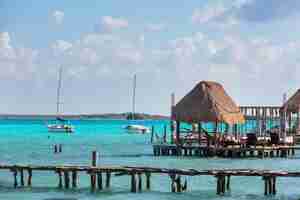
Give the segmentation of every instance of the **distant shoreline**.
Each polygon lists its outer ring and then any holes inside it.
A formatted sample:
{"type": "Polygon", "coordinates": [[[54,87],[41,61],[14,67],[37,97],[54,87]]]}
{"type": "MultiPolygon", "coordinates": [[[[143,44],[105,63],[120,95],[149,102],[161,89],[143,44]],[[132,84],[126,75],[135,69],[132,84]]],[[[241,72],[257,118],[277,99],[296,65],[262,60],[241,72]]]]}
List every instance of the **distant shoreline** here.
{"type": "MultiPolygon", "coordinates": [[[[128,113],[106,113],[104,114],[61,114],[60,117],[67,119],[117,119],[122,120],[122,119],[126,120],[128,113]]],[[[58,116],[54,114],[0,114],[0,119],[54,119],[58,116]]],[[[149,114],[139,113],[139,115],[143,117],[143,120],[147,120],[147,119],[151,120],[160,119],[170,119],[170,117],[169,116],[159,115],[153,115],[149,114]]]]}

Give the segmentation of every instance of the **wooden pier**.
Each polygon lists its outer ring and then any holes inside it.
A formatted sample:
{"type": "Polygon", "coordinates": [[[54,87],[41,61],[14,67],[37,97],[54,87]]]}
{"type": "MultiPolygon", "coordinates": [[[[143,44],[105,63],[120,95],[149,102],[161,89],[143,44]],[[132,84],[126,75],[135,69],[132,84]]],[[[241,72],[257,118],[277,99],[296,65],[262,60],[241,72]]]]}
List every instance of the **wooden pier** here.
{"type": "Polygon", "coordinates": [[[185,145],[159,144],[153,144],[153,152],[154,156],[183,156],[206,157],[213,157],[215,156],[227,158],[246,158],[250,157],[265,158],[270,157],[268,158],[280,157],[285,158],[294,156],[296,150],[300,150],[300,146],[253,146],[247,147],[245,146],[235,145],[224,147],[222,146],[218,147],[212,146],[209,147],[205,146],[193,145],[185,145]]]}
{"type": "Polygon", "coordinates": [[[64,189],[77,188],[79,184],[79,172],[85,172],[90,178],[90,184],[91,192],[101,191],[105,188],[110,188],[112,175],[115,177],[122,176],[128,176],[130,180],[130,191],[134,193],[143,191],[143,185],[147,191],[151,189],[151,179],[152,175],[168,176],[170,179],[171,192],[183,192],[188,190],[187,178],[183,184],[182,179],[188,176],[196,177],[205,176],[212,176],[216,178],[216,195],[222,195],[231,190],[231,177],[247,176],[248,177],[261,177],[263,181],[262,185],[265,195],[275,195],[277,191],[276,186],[277,178],[284,177],[296,177],[300,178],[300,172],[288,171],[274,171],[266,170],[244,169],[217,169],[207,170],[185,169],[173,169],[149,167],[136,167],[122,166],[118,167],[110,166],[99,166],[95,167],[89,166],[44,166],[22,165],[0,165],[0,171],[6,170],[12,172],[14,182],[13,187],[17,188],[22,187],[32,187],[33,175],[35,171],[42,171],[53,172],[53,174],[57,174],[58,180],[57,188],[64,189]],[[28,172],[26,177],[24,172],[28,172]]]}

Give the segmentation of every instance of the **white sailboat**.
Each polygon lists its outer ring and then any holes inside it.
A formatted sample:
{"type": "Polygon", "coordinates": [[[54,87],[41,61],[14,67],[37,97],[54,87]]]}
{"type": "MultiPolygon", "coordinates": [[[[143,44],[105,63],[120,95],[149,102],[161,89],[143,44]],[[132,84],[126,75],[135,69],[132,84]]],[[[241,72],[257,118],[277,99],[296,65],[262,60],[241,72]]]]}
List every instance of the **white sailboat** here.
{"type": "MultiPolygon", "coordinates": [[[[150,128],[147,127],[142,125],[136,124],[130,124],[125,127],[125,129],[130,133],[134,133],[141,134],[150,133],[150,128]]],[[[132,108],[132,116],[131,120],[135,120],[135,104],[136,88],[136,74],[134,75],[133,84],[133,91],[132,108]]]]}
{"type": "Polygon", "coordinates": [[[49,132],[67,133],[71,133],[74,132],[74,127],[66,120],[60,117],[59,118],[60,112],[60,97],[62,82],[62,67],[60,67],[59,72],[58,82],[57,95],[57,102],[56,104],[57,108],[56,113],[57,111],[56,123],[54,124],[48,124],[47,127],[49,132]]]}

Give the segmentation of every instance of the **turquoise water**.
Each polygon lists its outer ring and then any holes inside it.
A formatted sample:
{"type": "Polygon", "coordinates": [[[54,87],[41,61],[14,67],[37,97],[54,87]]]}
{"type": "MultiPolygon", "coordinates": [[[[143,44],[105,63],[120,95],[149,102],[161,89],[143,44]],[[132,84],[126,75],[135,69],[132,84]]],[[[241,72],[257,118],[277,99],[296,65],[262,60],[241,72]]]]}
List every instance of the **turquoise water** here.
{"type": "MultiPolygon", "coordinates": [[[[45,122],[41,120],[0,120],[0,162],[8,164],[76,164],[85,165],[90,164],[91,151],[97,150],[100,154],[100,164],[112,165],[155,166],[175,168],[194,168],[199,169],[222,168],[252,168],[267,169],[300,170],[300,152],[292,159],[245,159],[241,160],[235,159],[223,159],[211,158],[207,159],[166,157],[152,157],[152,149],[150,143],[150,135],[134,135],[126,133],[122,128],[128,122],[120,120],[89,120],[73,121],[76,127],[76,133],[72,135],[49,134],[45,126],[45,122]],[[53,144],[63,144],[63,150],[62,154],[53,154],[53,144]]],[[[290,178],[279,178],[278,183],[278,194],[274,197],[263,197],[263,181],[257,177],[233,177],[232,182],[232,192],[220,198],[215,194],[216,180],[212,177],[188,177],[188,191],[181,194],[170,194],[170,181],[168,176],[152,176],[152,190],[138,194],[131,194],[129,185],[131,180],[127,177],[112,177],[112,189],[93,194],[89,190],[89,177],[83,173],[79,175],[79,189],[73,190],[57,190],[57,176],[51,173],[40,172],[33,172],[33,188],[13,189],[13,178],[10,171],[0,171],[0,200],[17,200],[24,199],[29,200],[72,199],[89,200],[100,199],[111,200],[141,199],[145,200],[158,199],[190,200],[197,199],[224,199],[228,200],[249,199],[270,199],[295,200],[300,198],[300,179],[290,178]]],[[[164,125],[168,125],[169,121],[143,121],[139,123],[149,126],[155,126],[155,130],[162,132],[164,125]]]]}

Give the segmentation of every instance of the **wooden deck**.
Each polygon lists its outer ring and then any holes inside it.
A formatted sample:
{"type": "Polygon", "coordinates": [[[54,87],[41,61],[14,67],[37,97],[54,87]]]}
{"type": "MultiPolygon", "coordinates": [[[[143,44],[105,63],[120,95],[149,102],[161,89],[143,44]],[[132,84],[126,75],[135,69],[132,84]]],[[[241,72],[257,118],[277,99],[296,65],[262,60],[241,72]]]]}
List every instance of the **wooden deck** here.
{"type": "Polygon", "coordinates": [[[182,176],[191,176],[195,177],[200,176],[212,176],[216,178],[216,193],[221,196],[230,190],[230,177],[244,176],[251,177],[262,177],[264,190],[264,195],[275,195],[277,191],[276,186],[276,178],[281,177],[300,178],[300,171],[278,171],[249,169],[214,169],[208,170],[186,169],[156,168],[158,167],[142,167],[134,166],[136,167],[124,166],[99,166],[95,167],[87,166],[75,166],[71,165],[59,166],[17,165],[0,165],[0,171],[7,171],[12,172],[14,181],[14,188],[25,187],[31,187],[33,174],[34,171],[43,171],[52,172],[58,176],[58,188],[63,189],[63,188],[68,189],[72,187],[74,189],[78,187],[78,172],[86,172],[89,177],[90,175],[90,186],[92,192],[103,190],[105,188],[110,188],[112,175],[116,177],[121,176],[129,176],[131,180],[130,183],[130,191],[134,193],[143,191],[143,184],[146,190],[151,190],[151,175],[164,175],[170,177],[171,192],[182,192],[187,190],[187,182],[182,183],[182,176]],[[103,175],[105,175],[105,183],[103,180],[103,175]],[[144,185],[143,182],[143,178],[146,179],[144,185]],[[27,180],[25,185],[25,176],[27,180]],[[23,173],[27,172],[27,176],[23,173]]]}
{"type": "Polygon", "coordinates": [[[183,156],[206,157],[213,157],[215,156],[227,158],[241,158],[256,157],[260,158],[273,157],[290,157],[295,155],[295,150],[300,150],[300,146],[251,146],[247,147],[245,146],[235,145],[224,147],[217,147],[213,146],[207,147],[208,146],[190,145],[181,145],[181,146],[173,144],[153,144],[153,152],[154,156],[183,156]]]}

